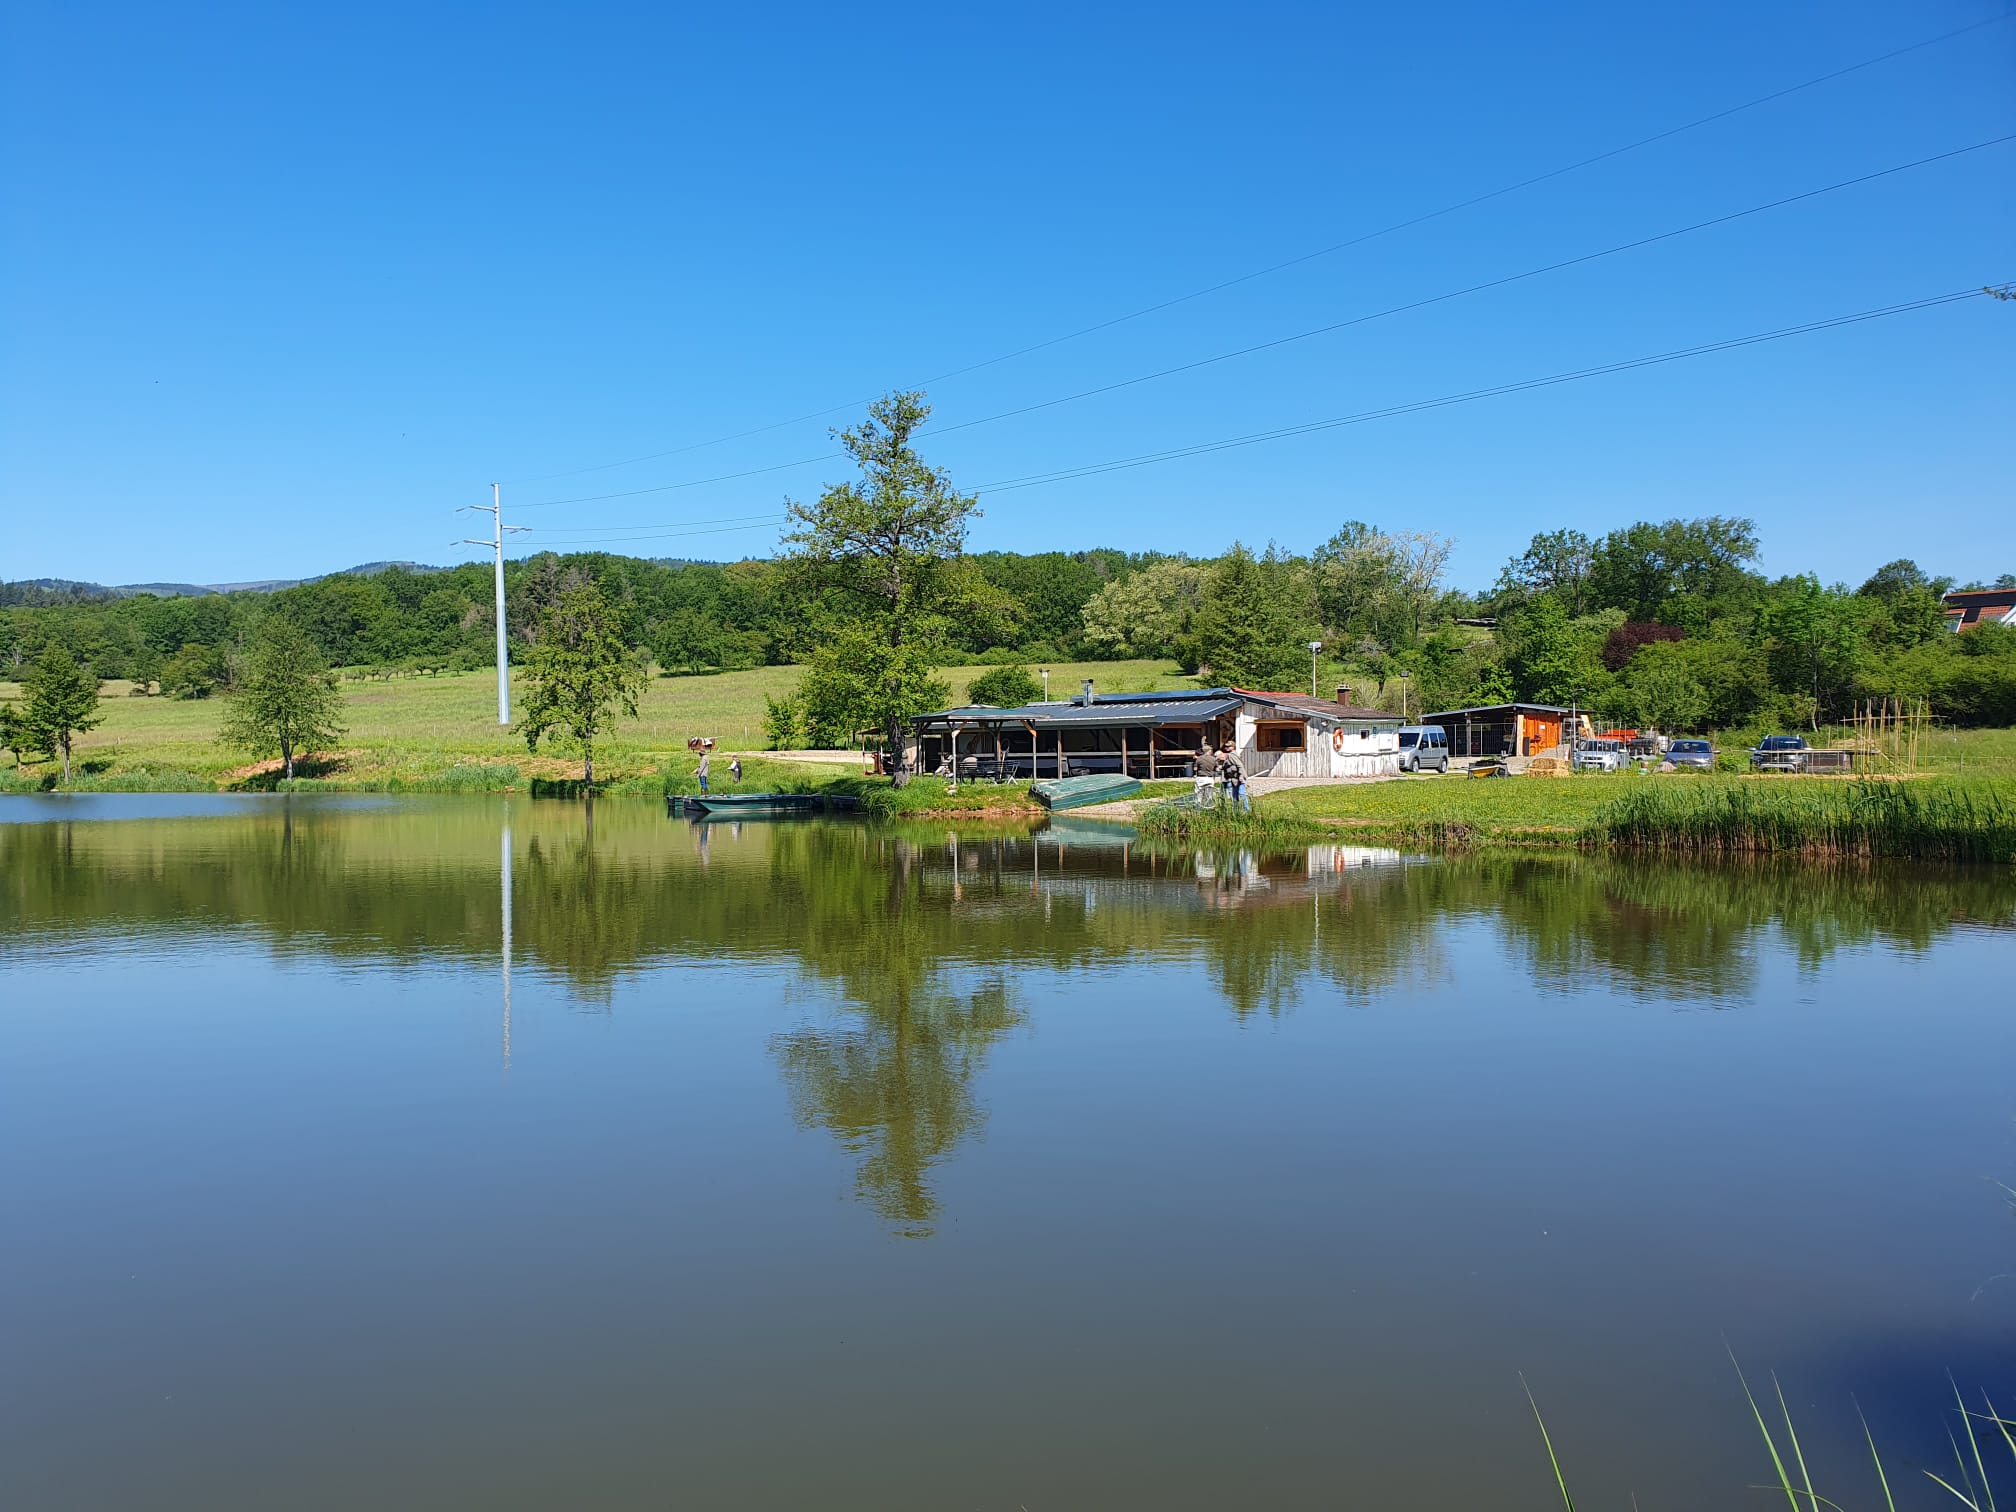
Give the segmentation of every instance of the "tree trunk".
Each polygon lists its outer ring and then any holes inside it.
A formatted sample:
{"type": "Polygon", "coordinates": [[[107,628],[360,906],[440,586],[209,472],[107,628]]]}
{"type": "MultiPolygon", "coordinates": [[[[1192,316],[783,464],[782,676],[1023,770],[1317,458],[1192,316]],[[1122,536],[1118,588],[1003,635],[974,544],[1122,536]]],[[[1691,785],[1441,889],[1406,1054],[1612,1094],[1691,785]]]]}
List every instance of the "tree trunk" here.
{"type": "Polygon", "coordinates": [[[283,765],[285,778],[290,781],[294,779],[295,771],[294,758],[291,741],[283,737],[282,742],[283,765]]]}
{"type": "Polygon", "coordinates": [[[584,746],[584,784],[592,785],[593,779],[593,766],[592,745],[584,746]]]}
{"type": "Polygon", "coordinates": [[[65,785],[69,785],[71,774],[71,737],[67,732],[58,737],[62,756],[63,778],[65,785]]]}

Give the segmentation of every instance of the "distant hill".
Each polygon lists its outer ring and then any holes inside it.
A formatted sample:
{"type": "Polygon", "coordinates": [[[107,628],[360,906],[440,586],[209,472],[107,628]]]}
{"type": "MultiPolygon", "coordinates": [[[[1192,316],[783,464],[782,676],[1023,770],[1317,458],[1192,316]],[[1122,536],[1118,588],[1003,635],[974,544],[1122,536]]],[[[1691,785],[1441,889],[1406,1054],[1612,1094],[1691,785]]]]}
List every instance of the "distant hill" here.
{"type": "Polygon", "coordinates": [[[245,592],[270,592],[329,577],[348,575],[371,575],[396,567],[417,573],[434,573],[448,569],[410,561],[376,561],[306,578],[207,584],[158,582],[112,585],[52,578],[29,579],[0,584],[0,605],[12,603],[62,603],[126,597],[146,594],[161,597],[203,596],[216,593],[245,592]]]}

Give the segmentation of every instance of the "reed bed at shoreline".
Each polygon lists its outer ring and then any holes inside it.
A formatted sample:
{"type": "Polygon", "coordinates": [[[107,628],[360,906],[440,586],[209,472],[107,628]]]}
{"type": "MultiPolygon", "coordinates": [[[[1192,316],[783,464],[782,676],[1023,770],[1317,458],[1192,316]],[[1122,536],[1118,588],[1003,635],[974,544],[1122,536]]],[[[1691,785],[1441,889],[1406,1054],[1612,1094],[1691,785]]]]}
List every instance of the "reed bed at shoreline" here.
{"type": "Polygon", "coordinates": [[[1162,803],[1147,810],[1136,821],[1144,836],[1170,843],[1297,844],[1342,837],[1431,849],[1463,849],[1483,845],[1600,848],[1710,855],[1791,854],[1806,856],[2006,864],[2016,860],[2016,783],[1993,779],[1934,778],[1908,782],[1817,779],[1577,779],[1512,791],[1509,784],[1399,784],[1394,791],[1307,790],[1261,801],[1251,814],[1162,803]]]}
{"type": "Polygon", "coordinates": [[[1725,785],[1649,784],[1633,788],[1603,807],[1579,839],[1581,844],[1708,854],[1782,853],[1953,862],[2016,862],[2016,784],[1935,778],[1927,781],[1776,784],[1752,781],[1725,785]]]}

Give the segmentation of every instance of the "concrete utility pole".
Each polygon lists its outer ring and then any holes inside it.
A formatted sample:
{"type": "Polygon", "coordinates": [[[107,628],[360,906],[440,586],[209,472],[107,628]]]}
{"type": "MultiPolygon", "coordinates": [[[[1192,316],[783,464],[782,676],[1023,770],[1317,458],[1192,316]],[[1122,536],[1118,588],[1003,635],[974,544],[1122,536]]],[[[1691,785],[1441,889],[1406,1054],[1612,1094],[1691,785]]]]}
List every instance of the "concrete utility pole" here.
{"type": "Polygon", "coordinates": [[[464,544],[493,545],[495,557],[495,591],[496,649],[498,692],[498,722],[501,727],[510,724],[507,637],[503,547],[505,533],[522,531],[526,527],[506,527],[501,517],[501,486],[493,483],[493,503],[489,506],[464,506],[465,509],[492,513],[496,521],[492,540],[465,538],[464,544]]]}

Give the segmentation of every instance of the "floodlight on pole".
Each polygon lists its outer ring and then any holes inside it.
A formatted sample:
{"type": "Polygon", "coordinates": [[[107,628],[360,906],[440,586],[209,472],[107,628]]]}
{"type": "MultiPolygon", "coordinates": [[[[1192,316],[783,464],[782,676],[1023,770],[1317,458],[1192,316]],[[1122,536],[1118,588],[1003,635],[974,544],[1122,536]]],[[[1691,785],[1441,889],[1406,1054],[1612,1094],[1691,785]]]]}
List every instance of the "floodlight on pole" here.
{"type": "Polygon", "coordinates": [[[1318,672],[1317,657],[1323,643],[1319,640],[1313,640],[1307,644],[1311,655],[1311,698],[1318,697],[1318,672]]]}
{"type": "Polygon", "coordinates": [[[501,519],[501,486],[493,483],[493,503],[489,506],[478,505],[462,506],[463,510],[491,512],[495,519],[494,536],[489,540],[466,538],[463,543],[493,547],[495,564],[494,597],[498,691],[498,722],[501,727],[510,724],[508,674],[507,632],[503,548],[505,534],[523,531],[526,527],[505,526],[501,519]]]}

